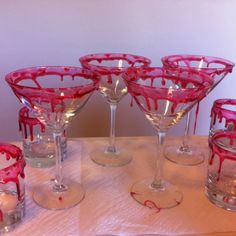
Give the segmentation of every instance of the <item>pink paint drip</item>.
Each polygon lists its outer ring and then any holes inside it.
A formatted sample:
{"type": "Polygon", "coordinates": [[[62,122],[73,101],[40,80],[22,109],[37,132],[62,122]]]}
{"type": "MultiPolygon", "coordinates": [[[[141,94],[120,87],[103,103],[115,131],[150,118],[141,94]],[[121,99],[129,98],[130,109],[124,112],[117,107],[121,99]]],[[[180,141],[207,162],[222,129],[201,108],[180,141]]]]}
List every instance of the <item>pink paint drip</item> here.
{"type": "Polygon", "coordinates": [[[104,54],[92,54],[84,56],[79,59],[81,64],[83,67],[101,75],[102,76],[107,76],[107,83],[110,84],[112,83],[112,75],[119,76],[127,69],[127,67],[135,66],[134,67],[139,64],[144,67],[149,65],[151,62],[148,58],[140,56],[128,54],[116,53],[108,53],[104,54]],[[105,62],[113,62],[116,61],[122,62],[122,65],[126,62],[127,66],[121,66],[120,67],[118,63],[116,66],[106,66],[105,62]],[[98,66],[96,63],[97,61],[99,64],[98,66]]]}
{"type": "Polygon", "coordinates": [[[130,107],[133,107],[133,97],[131,97],[130,103],[130,107]]]}
{"type": "MultiPolygon", "coordinates": [[[[208,74],[208,75],[212,76],[216,74],[220,75],[224,75],[224,73],[231,73],[233,69],[234,65],[234,63],[228,60],[221,58],[199,55],[173,55],[169,56],[166,56],[161,59],[163,64],[166,68],[174,68],[178,67],[185,68],[183,67],[192,68],[198,71],[203,71],[203,72],[208,74]],[[184,62],[185,65],[181,65],[183,64],[180,62],[184,62]],[[218,65],[218,67],[215,66],[218,65]]],[[[216,83],[219,81],[215,81],[216,83]]]]}
{"type": "Polygon", "coordinates": [[[132,68],[128,69],[124,75],[124,77],[128,86],[128,89],[130,93],[135,100],[138,106],[139,106],[144,110],[150,112],[152,109],[152,102],[154,105],[154,110],[158,113],[158,101],[165,100],[169,100],[171,108],[171,113],[174,115],[179,104],[183,104],[194,103],[198,101],[203,97],[204,97],[207,91],[213,82],[213,80],[208,76],[192,70],[188,70],[189,74],[186,74],[187,69],[183,70],[177,69],[174,74],[170,76],[170,71],[166,72],[163,68],[132,68]],[[174,83],[178,84],[180,88],[165,87],[169,79],[174,83]],[[140,82],[139,79],[151,82],[148,86],[146,83],[144,87],[140,82]],[[154,81],[158,82],[159,79],[161,81],[157,87],[154,86],[154,81]],[[188,85],[192,86],[191,88],[187,88],[188,85]]]}
{"type": "Polygon", "coordinates": [[[40,126],[40,129],[42,133],[45,132],[45,125],[40,122],[37,118],[31,117],[30,118],[29,110],[25,107],[24,107],[20,109],[19,114],[19,130],[22,131],[22,126],[24,129],[24,133],[25,137],[23,138],[27,139],[28,138],[27,127],[28,125],[30,134],[30,140],[33,141],[33,136],[34,138],[33,132],[33,128],[38,125],[40,126]]]}
{"type": "Polygon", "coordinates": [[[198,102],[197,105],[195,116],[194,129],[193,133],[195,136],[197,124],[198,113],[199,115],[200,102],[198,102]]]}
{"type": "MultiPolygon", "coordinates": [[[[43,103],[47,104],[47,107],[51,107],[49,112],[54,112],[63,113],[65,110],[65,101],[69,99],[75,99],[83,97],[84,95],[92,92],[98,88],[98,83],[99,79],[98,76],[90,71],[81,68],[75,67],[38,67],[22,69],[8,74],[6,77],[6,80],[9,84],[18,98],[21,100],[22,96],[29,103],[30,107],[34,108],[34,106],[39,100],[43,103]],[[73,87],[65,88],[67,87],[57,88],[48,88],[42,87],[38,81],[39,77],[49,76],[47,75],[52,75],[57,76],[61,79],[57,81],[59,82],[64,80],[64,77],[70,77],[73,81],[77,77],[81,77],[93,80],[91,83],[84,85],[80,85],[73,87]],[[22,86],[21,82],[29,81],[30,80],[34,83],[36,87],[22,86]]],[[[30,123],[30,132],[32,135],[32,128],[35,124],[30,123]]]]}
{"type": "Polygon", "coordinates": [[[112,77],[110,73],[108,76],[107,74],[107,82],[108,84],[112,84],[112,77]]]}
{"type": "Polygon", "coordinates": [[[215,101],[211,110],[211,114],[212,124],[215,125],[217,120],[218,120],[219,123],[222,123],[224,118],[225,124],[225,128],[227,128],[229,124],[233,124],[233,130],[236,131],[236,111],[224,108],[225,105],[229,105],[236,106],[236,99],[219,99],[215,101]]]}
{"type": "MultiPolygon", "coordinates": [[[[21,191],[20,186],[19,175],[21,178],[25,178],[24,168],[26,164],[24,158],[23,160],[23,155],[21,150],[16,146],[11,144],[0,143],[0,153],[5,155],[6,160],[9,161],[11,158],[16,160],[16,162],[15,163],[0,170],[0,183],[3,184],[7,184],[8,182],[12,182],[16,184],[16,189],[19,202],[21,199],[21,191]]],[[[3,219],[3,213],[0,208],[0,221],[4,220],[3,219]]]]}
{"type": "MultiPolygon", "coordinates": [[[[225,122],[225,126],[226,130],[229,124],[233,124],[233,130],[235,133],[236,129],[236,112],[227,108],[224,108],[225,104],[226,105],[236,106],[236,99],[219,99],[214,102],[214,103],[211,110],[211,115],[212,125],[215,125],[217,120],[220,123],[225,122]]],[[[218,177],[217,180],[219,180],[220,175],[222,167],[222,165],[225,159],[230,159],[228,160],[236,161],[236,155],[219,147],[215,144],[213,142],[214,139],[219,139],[224,137],[228,139],[229,141],[229,145],[233,145],[234,138],[236,138],[232,132],[231,131],[227,131],[227,133],[222,132],[212,137],[209,143],[212,151],[211,156],[209,160],[209,165],[212,165],[213,163],[214,156],[217,154],[219,157],[218,177]]]]}

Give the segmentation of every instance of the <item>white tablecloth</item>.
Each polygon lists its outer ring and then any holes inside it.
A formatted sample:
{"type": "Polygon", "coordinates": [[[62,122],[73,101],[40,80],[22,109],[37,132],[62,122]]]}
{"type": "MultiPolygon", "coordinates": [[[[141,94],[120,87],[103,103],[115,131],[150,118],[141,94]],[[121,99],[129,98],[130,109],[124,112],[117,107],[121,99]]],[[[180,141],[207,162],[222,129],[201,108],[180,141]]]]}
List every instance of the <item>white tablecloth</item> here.
{"type": "MultiPolygon", "coordinates": [[[[216,206],[209,202],[204,193],[204,184],[206,173],[207,159],[203,164],[191,167],[178,165],[165,160],[164,163],[164,174],[167,179],[179,187],[182,191],[184,195],[183,202],[178,206],[174,208],[157,212],[153,209],[143,206],[138,203],[130,196],[129,191],[130,186],[135,182],[146,178],[153,177],[155,169],[156,147],[156,137],[126,137],[117,139],[117,145],[123,148],[129,149],[133,155],[133,161],[129,164],[123,167],[110,168],[100,166],[92,162],[89,157],[89,153],[94,149],[101,147],[107,144],[107,138],[90,138],[68,139],[68,157],[63,163],[63,169],[64,175],[81,182],[86,190],[86,195],[84,200],[78,205],[70,209],[54,211],[41,208],[34,203],[31,196],[33,187],[53,177],[54,173],[54,168],[41,169],[26,167],[26,215],[21,224],[9,235],[26,236],[36,236],[49,235],[56,236],[78,235],[82,236],[103,235],[120,235],[124,236],[137,235],[164,235],[199,234],[208,235],[208,233],[217,232],[222,233],[217,235],[236,235],[236,212],[229,212],[216,206]]],[[[194,137],[194,143],[204,150],[207,156],[208,150],[206,137],[194,137]]],[[[180,140],[173,138],[168,140],[169,143],[175,143],[180,140]]],[[[14,143],[19,146],[21,143],[14,143]]]]}

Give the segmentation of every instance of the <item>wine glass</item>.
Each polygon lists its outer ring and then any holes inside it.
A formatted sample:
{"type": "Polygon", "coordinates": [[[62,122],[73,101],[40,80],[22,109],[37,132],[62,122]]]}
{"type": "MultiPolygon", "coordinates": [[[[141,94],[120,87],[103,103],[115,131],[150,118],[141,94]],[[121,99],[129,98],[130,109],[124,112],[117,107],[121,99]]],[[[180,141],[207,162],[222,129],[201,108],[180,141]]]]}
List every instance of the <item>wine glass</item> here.
{"type": "Polygon", "coordinates": [[[178,123],[181,119],[194,105],[198,100],[205,96],[207,90],[212,83],[212,79],[208,75],[191,70],[165,70],[164,68],[152,67],[147,68],[130,68],[123,74],[127,84],[128,91],[134,99],[140,109],[144,114],[147,119],[158,133],[158,149],[157,168],[154,179],[143,180],[134,184],[131,188],[130,193],[133,198],[140,203],[146,206],[151,206],[158,209],[174,207],[182,202],[182,194],[177,187],[164,180],[162,175],[163,151],[164,139],[170,127],[178,123]]]}
{"type": "MultiPolygon", "coordinates": [[[[173,55],[167,56],[162,58],[162,62],[165,67],[178,68],[176,67],[185,68],[191,68],[196,70],[201,71],[207,74],[213,78],[213,83],[209,90],[207,94],[213,90],[223,79],[228,73],[232,72],[234,65],[232,62],[224,59],[215,57],[199,55],[173,55]]],[[[184,165],[198,165],[204,161],[204,155],[202,151],[199,147],[189,144],[189,133],[191,116],[191,112],[188,112],[187,115],[186,124],[181,146],[172,145],[165,148],[164,154],[167,159],[173,162],[184,165]]],[[[195,134],[197,116],[199,111],[199,102],[196,111],[196,115],[194,127],[194,132],[195,134]]]]}
{"type": "Polygon", "coordinates": [[[79,203],[84,198],[85,192],[82,186],[74,180],[63,178],[62,169],[62,148],[61,143],[62,135],[72,119],[83,107],[88,100],[92,93],[98,86],[98,77],[89,71],[87,70],[76,67],[58,66],[48,66],[44,67],[37,67],[21,69],[10,73],[6,76],[6,80],[13,91],[18,98],[27,108],[31,110],[38,119],[42,123],[52,130],[55,143],[56,169],[55,179],[53,179],[41,185],[34,190],[33,194],[33,198],[36,203],[41,206],[48,209],[63,209],[71,207],[79,203]]]}
{"type": "Polygon", "coordinates": [[[147,66],[152,62],[147,58],[143,57],[129,54],[113,53],[108,53],[106,54],[92,54],[84,56],[79,59],[83,67],[88,69],[94,72],[99,74],[100,77],[99,90],[110,106],[111,115],[110,116],[110,132],[109,143],[108,147],[101,149],[93,151],[90,155],[92,160],[96,163],[105,166],[111,166],[115,167],[122,166],[128,164],[132,160],[132,156],[127,150],[123,149],[117,148],[115,142],[115,119],[117,106],[119,102],[127,93],[127,88],[122,77],[122,74],[127,67],[135,66],[136,67],[143,66],[147,66]]]}

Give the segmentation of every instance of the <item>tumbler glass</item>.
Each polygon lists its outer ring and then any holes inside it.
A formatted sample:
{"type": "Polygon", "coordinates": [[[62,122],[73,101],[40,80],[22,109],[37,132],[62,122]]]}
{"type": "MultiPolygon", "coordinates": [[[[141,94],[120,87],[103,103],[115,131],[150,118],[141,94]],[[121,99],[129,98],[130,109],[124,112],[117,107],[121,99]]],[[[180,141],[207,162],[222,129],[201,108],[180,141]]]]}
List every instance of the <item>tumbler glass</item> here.
{"type": "Polygon", "coordinates": [[[221,131],[215,132],[211,139],[210,143],[209,141],[210,151],[207,176],[205,188],[206,192],[206,195],[211,202],[218,206],[227,210],[236,211],[236,189],[235,185],[236,181],[236,132],[227,130],[225,131],[221,131]]]}
{"type": "Polygon", "coordinates": [[[0,204],[0,234],[4,232],[8,232],[16,227],[22,219],[25,213],[25,198],[24,173],[25,161],[23,157],[21,149],[14,145],[10,144],[0,143],[0,204]]]}
{"type": "MultiPolygon", "coordinates": [[[[55,165],[55,147],[53,135],[51,131],[34,116],[34,114],[25,107],[22,107],[19,112],[19,128],[22,134],[22,139],[24,156],[27,163],[28,164],[33,167],[50,167],[55,165]]],[[[62,137],[62,149],[63,159],[67,158],[66,157],[67,143],[67,139],[65,135],[62,137]]]]}

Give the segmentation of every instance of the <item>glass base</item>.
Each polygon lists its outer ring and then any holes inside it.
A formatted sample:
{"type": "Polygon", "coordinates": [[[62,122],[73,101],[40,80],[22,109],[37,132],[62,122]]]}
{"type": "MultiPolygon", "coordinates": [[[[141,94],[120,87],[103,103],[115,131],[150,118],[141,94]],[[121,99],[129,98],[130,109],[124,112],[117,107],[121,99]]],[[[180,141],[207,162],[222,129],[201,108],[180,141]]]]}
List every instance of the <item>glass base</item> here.
{"type": "Polygon", "coordinates": [[[227,175],[222,175],[220,179],[218,179],[218,173],[214,173],[214,174],[208,171],[208,175],[206,180],[205,189],[205,193],[208,199],[215,205],[224,209],[231,211],[236,211],[236,199],[235,182],[235,178],[228,177],[231,175],[225,176],[227,175]]]}
{"type": "Polygon", "coordinates": [[[47,182],[35,189],[33,193],[33,200],[40,206],[47,209],[53,209],[53,210],[70,208],[76,205],[81,201],[82,201],[85,195],[85,192],[82,186],[78,183],[74,181],[65,179],[63,182],[67,188],[66,189],[65,191],[57,191],[53,189],[54,185],[55,185],[54,180],[47,182]]]}
{"type": "Polygon", "coordinates": [[[151,180],[144,180],[140,182],[135,183],[131,188],[130,193],[133,198],[138,202],[147,207],[155,209],[158,211],[162,210],[160,209],[165,209],[174,207],[178,205],[182,202],[183,197],[182,192],[179,191],[178,188],[165,181],[163,181],[163,188],[159,189],[155,188],[152,187],[153,179],[151,180]]]}
{"type": "Polygon", "coordinates": [[[170,161],[179,164],[189,166],[199,165],[199,164],[203,163],[204,159],[205,158],[203,153],[200,149],[200,147],[190,146],[192,147],[185,148],[178,146],[166,146],[164,152],[164,156],[170,161]]]}
{"type": "Polygon", "coordinates": [[[24,215],[24,209],[20,207],[16,207],[18,208],[16,209],[3,214],[2,219],[0,221],[0,234],[9,232],[15,229],[21,222],[24,215]]]}
{"type": "MultiPolygon", "coordinates": [[[[17,193],[14,191],[1,189],[0,193],[1,197],[1,201],[0,218],[0,235],[3,233],[9,232],[13,230],[21,223],[23,218],[25,215],[25,206],[24,187],[22,190],[21,198],[19,201],[17,193]]],[[[4,185],[0,187],[4,188],[4,185]]]]}
{"type": "Polygon", "coordinates": [[[117,150],[114,152],[105,151],[101,150],[96,150],[90,154],[91,159],[97,164],[104,166],[117,167],[123,166],[131,162],[132,158],[131,154],[128,151],[122,150],[117,151],[117,150]]]}
{"type": "Polygon", "coordinates": [[[206,189],[206,195],[210,202],[211,202],[215,205],[226,210],[231,211],[236,211],[236,198],[234,197],[229,197],[224,194],[215,192],[215,193],[210,190],[206,189]]]}

